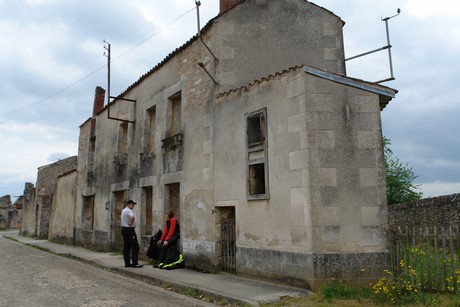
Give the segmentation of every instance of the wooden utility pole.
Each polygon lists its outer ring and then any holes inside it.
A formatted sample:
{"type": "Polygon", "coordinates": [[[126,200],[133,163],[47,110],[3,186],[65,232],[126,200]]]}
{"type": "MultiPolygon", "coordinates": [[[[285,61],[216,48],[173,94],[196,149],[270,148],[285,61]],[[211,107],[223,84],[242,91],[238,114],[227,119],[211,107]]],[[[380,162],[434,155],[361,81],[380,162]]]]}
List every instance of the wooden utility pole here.
{"type": "Polygon", "coordinates": [[[107,81],[108,79],[107,92],[107,104],[111,103],[110,102],[110,85],[111,83],[110,78],[111,72],[110,74],[111,54],[111,44],[104,40],[105,46],[104,44],[104,49],[108,50],[107,51],[107,54],[105,51],[104,54],[108,60],[107,64],[108,70],[108,76],[107,81]]]}

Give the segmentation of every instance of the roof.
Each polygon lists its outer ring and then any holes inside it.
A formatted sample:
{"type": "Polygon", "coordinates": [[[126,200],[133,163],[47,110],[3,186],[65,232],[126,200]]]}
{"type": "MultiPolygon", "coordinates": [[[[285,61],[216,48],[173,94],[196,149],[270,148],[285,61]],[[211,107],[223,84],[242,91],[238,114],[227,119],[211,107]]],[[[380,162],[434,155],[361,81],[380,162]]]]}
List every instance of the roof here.
{"type": "MultiPolygon", "coordinates": [[[[115,102],[117,98],[125,96],[126,94],[164,65],[177,54],[184,50],[200,37],[198,33],[181,46],[177,48],[169,54],[160,62],[140,77],[132,84],[125,90],[116,97],[112,102],[107,105],[109,105],[115,102]]],[[[243,0],[232,8],[224,12],[209,20],[206,24],[201,30],[200,33],[203,34],[207,32],[212,26],[216,20],[227,13],[243,3],[244,3],[250,0],[243,0]]],[[[340,17],[336,15],[332,12],[314,3],[305,0],[304,2],[306,2],[319,8],[338,18],[342,21],[342,27],[345,23],[340,17]]],[[[105,106],[99,113],[104,110],[108,106],[105,106]]]]}
{"type": "Polygon", "coordinates": [[[298,69],[303,69],[305,73],[321,78],[337,83],[371,92],[380,95],[380,109],[382,110],[396,94],[398,91],[389,87],[383,86],[377,83],[370,82],[355,78],[353,78],[337,73],[327,71],[308,65],[297,65],[275,73],[254,81],[246,85],[219,93],[215,96],[218,98],[229,95],[232,93],[243,92],[256,85],[276,79],[298,69]]]}
{"type": "Polygon", "coordinates": [[[380,109],[383,110],[392,98],[394,98],[398,91],[389,87],[384,86],[374,82],[365,81],[360,79],[349,77],[338,73],[334,73],[326,71],[310,66],[305,65],[304,70],[305,72],[318,77],[349,86],[375,93],[380,95],[380,109]]]}

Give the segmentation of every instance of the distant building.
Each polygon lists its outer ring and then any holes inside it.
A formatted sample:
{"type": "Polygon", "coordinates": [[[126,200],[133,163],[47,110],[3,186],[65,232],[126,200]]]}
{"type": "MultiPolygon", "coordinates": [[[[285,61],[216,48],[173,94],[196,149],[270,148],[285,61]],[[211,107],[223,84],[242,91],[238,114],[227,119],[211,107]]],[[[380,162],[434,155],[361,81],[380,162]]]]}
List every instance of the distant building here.
{"type": "MultiPolygon", "coordinates": [[[[49,226],[53,212],[58,206],[67,204],[56,198],[56,194],[60,177],[68,173],[77,168],[77,157],[73,156],[56,162],[51,164],[39,167],[37,174],[37,182],[35,187],[30,183],[26,183],[24,193],[24,200],[22,208],[22,222],[21,231],[26,234],[35,236],[39,238],[48,238],[49,234],[49,226]]],[[[65,193],[75,193],[75,184],[65,193]]]]}
{"type": "Polygon", "coordinates": [[[12,204],[10,195],[5,195],[0,198],[0,230],[11,229],[16,229],[20,228],[20,208],[16,207],[16,203],[12,204]]]}

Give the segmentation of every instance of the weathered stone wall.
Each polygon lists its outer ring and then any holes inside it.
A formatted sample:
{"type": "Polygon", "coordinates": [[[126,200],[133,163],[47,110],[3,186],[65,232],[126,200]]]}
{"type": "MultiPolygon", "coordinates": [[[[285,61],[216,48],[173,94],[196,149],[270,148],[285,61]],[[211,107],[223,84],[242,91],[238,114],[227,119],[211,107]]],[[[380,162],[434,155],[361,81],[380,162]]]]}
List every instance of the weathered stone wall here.
{"type": "Polygon", "coordinates": [[[77,172],[75,170],[59,177],[55,201],[49,223],[49,232],[48,239],[56,242],[73,243],[75,218],[76,192],[76,182],[77,172]]]}
{"type": "Polygon", "coordinates": [[[334,280],[340,281],[359,286],[368,286],[370,281],[377,280],[382,277],[382,272],[388,268],[389,255],[387,252],[367,253],[305,253],[253,248],[238,247],[237,254],[237,273],[243,275],[250,275],[264,280],[275,281],[284,284],[292,285],[310,290],[318,289],[334,280]]]}
{"type": "Polygon", "coordinates": [[[35,206],[35,186],[31,183],[25,183],[21,213],[21,233],[30,235],[35,234],[36,225],[35,220],[36,213],[35,206]]]}
{"type": "Polygon", "coordinates": [[[10,195],[7,195],[0,197],[0,229],[9,229],[10,225],[8,216],[8,212],[11,205],[11,197],[10,195]]]}
{"type": "Polygon", "coordinates": [[[360,281],[363,285],[379,278],[386,267],[387,235],[386,229],[387,221],[383,150],[381,141],[379,100],[377,94],[350,87],[309,75],[302,69],[295,69],[252,87],[226,94],[214,107],[214,120],[219,123],[214,129],[215,180],[214,195],[216,207],[235,205],[237,257],[237,273],[253,275],[314,289],[334,277],[347,281],[360,281]],[[270,199],[253,201],[246,198],[246,181],[234,178],[245,178],[245,143],[245,113],[267,107],[267,121],[268,162],[270,178],[270,199]]]}
{"type": "Polygon", "coordinates": [[[9,207],[11,204],[11,196],[9,195],[5,195],[1,197],[0,198],[0,207],[9,207]]]}
{"type": "Polygon", "coordinates": [[[40,238],[48,238],[49,223],[52,211],[55,193],[56,193],[58,178],[61,175],[77,168],[77,157],[73,156],[39,168],[37,173],[36,196],[36,206],[38,206],[37,217],[36,221],[37,225],[36,235],[40,238]]]}
{"type": "Polygon", "coordinates": [[[16,229],[20,228],[20,213],[19,215],[20,210],[16,206],[16,204],[12,204],[10,195],[7,195],[0,197],[0,229],[16,229]]]}
{"type": "Polygon", "coordinates": [[[396,204],[388,207],[389,219],[389,229],[391,230],[395,229],[399,226],[403,227],[434,226],[439,226],[460,225],[460,193],[447,195],[437,197],[429,198],[403,204],[396,204]]]}

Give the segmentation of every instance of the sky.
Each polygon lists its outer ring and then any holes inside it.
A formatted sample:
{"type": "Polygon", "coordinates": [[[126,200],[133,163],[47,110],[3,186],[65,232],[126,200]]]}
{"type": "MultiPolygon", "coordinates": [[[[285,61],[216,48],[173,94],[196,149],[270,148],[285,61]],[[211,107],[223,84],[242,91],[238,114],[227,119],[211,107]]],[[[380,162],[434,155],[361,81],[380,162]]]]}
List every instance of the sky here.
{"type": "MultiPolygon", "coordinates": [[[[22,194],[26,181],[36,184],[37,168],[77,154],[79,126],[91,116],[95,87],[107,88],[107,47],[109,42],[111,49],[111,95],[116,96],[197,33],[197,14],[194,0],[13,0],[0,0],[0,153],[0,196],[11,195],[13,202],[22,194]]],[[[439,0],[435,2],[424,0],[317,0],[312,2],[331,11],[345,22],[343,29],[345,53],[347,58],[386,46],[387,41],[384,18],[393,17],[388,21],[394,80],[382,84],[398,90],[398,94],[381,113],[383,134],[392,141],[390,147],[398,159],[412,168],[417,177],[415,182],[426,197],[460,193],[460,65],[458,59],[460,51],[460,2],[452,0],[439,0]],[[398,7],[402,12],[396,17],[398,7]]],[[[379,81],[391,77],[388,52],[385,50],[347,61],[347,75],[369,81],[379,81]]],[[[201,0],[200,13],[201,26],[219,13],[219,0],[201,0]]]]}

